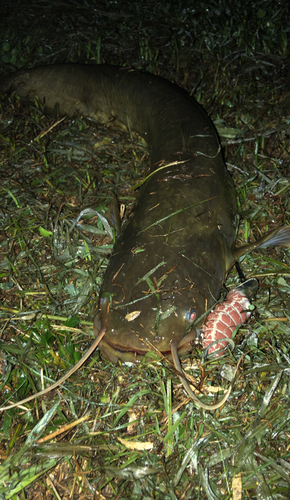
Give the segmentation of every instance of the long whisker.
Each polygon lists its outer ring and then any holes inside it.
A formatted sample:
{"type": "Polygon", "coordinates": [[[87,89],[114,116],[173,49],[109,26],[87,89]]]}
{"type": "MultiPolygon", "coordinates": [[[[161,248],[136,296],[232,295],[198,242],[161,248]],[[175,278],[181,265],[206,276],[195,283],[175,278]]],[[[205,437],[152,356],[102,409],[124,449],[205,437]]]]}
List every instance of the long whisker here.
{"type": "Polygon", "coordinates": [[[97,347],[100,342],[104,336],[106,332],[106,327],[104,327],[94,341],[87,351],[83,356],[66,374],[53,384],[45,389],[16,403],[0,408],[0,412],[1,411],[7,410],[15,407],[20,406],[34,399],[46,394],[57,387],[63,384],[73,373],[79,369],[90,356],[97,347]]]}
{"type": "Polygon", "coordinates": [[[181,365],[178,353],[176,344],[172,343],[171,348],[171,352],[175,368],[179,374],[179,378],[185,390],[195,403],[200,407],[206,410],[215,410],[219,408],[224,405],[231,393],[235,380],[235,378],[239,364],[237,365],[233,380],[230,386],[223,397],[218,403],[211,405],[201,402],[199,398],[194,394],[189,385],[186,378],[181,365]]]}

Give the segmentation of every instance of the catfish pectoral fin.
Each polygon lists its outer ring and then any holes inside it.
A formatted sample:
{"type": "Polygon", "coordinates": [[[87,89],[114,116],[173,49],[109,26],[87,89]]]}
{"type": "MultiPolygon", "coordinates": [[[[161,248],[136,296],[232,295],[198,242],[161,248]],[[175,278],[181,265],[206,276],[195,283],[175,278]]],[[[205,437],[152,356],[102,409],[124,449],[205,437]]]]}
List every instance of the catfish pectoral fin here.
{"type": "Polygon", "coordinates": [[[270,232],[260,239],[254,242],[235,249],[233,252],[235,259],[238,259],[245,254],[257,249],[269,246],[290,246],[290,225],[277,228],[270,232]]]}
{"type": "MultiPolygon", "coordinates": [[[[192,399],[196,404],[198,406],[206,410],[215,410],[221,408],[227,400],[232,390],[235,379],[235,375],[233,381],[223,397],[218,403],[212,405],[201,402],[199,398],[194,394],[189,385],[186,378],[181,365],[177,350],[176,344],[172,343],[171,348],[171,352],[175,368],[180,375],[179,376],[181,382],[185,390],[192,399]]],[[[237,367],[235,374],[236,376],[237,367]]]]}
{"type": "Polygon", "coordinates": [[[258,289],[259,284],[257,279],[255,278],[250,278],[242,283],[238,286],[237,286],[235,290],[245,294],[245,296],[249,299],[253,298],[256,294],[258,289]]]}

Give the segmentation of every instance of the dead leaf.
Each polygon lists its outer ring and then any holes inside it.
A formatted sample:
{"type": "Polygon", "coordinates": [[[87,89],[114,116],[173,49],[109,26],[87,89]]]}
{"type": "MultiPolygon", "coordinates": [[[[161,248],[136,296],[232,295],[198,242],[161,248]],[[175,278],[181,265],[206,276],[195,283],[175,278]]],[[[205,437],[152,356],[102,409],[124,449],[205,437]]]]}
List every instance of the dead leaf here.
{"type": "Polygon", "coordinates": [[[233,478],[232,484],[233,494],[233,500],[241,500],[242,498],[242,482],[241,473],[237,473],[233,478]]]}
{"type": "Polygon", "coordinates": [[[129,449],[132,450],[140,451],[145,450],[152,450],[154,446],[154,444],[150,442],[136,442],[128,440],[123,439],[119,437],[118,436],[118,441],[129,449]]]}
{"type": "Polygon", "coordinates": [[[130,313],[128,313],[125,317],[125,319],[129,322],[130,322],[137,318],[141,313],[141,311],[134,311],[130,313]]]}

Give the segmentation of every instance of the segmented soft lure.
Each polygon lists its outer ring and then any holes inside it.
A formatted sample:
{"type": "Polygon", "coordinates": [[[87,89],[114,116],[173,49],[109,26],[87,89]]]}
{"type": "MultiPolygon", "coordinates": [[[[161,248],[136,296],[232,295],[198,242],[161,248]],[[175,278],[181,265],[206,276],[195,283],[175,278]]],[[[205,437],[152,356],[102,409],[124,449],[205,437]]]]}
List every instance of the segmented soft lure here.
{"type": "Polygon", "coordinates": [[[208,354],[219,352],[215,356],[219,356],[223,354],[226,347],[229,343],[227,339],[231,339],[236,328],[245,323],[251,317],[251,304],[249,298],[255,293],[253,289],[256,288],[256,280],[249,280],[247,282],[229,292],[224,302],[217,305],[213,311],[209,315],[203,327],[203,347],[208,348],[208,354]],[[211,346],[214,341],[215,343],[211,346]]]}

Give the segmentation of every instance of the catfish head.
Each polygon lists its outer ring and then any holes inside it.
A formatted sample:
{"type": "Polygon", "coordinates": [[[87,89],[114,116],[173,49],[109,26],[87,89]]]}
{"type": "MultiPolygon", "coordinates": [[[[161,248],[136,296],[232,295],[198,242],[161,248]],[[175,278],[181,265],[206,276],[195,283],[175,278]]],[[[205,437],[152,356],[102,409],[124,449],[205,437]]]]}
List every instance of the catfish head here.
{"type": "Polygon", "coordinates": [[[170,357],[173,345],[181,355],[191,349],[192,342],[199,339],[199,332],[204,320],[205,312],[211,308],[219,296],[225,275],[233,260],[228,240],[219,227],[208,220],[206,225],[204,216],[195,221],[194,227],[188,225],[187,216],[185,213],[171,224],[171,232],[167,238],[169,230],[164,224],[151,227],[149,231],[135,231],[135,215],[117,241],[104,280],[100,295],[99,312],[95,320],[95,334],[105,327],[106,333],[99,346],[101,351],[112,361],[137,361],[149,351],[157,351],[166,357],[170,357]]]}

